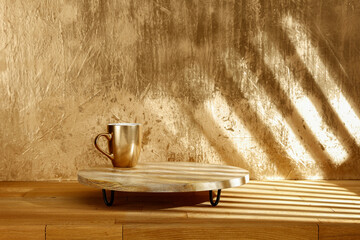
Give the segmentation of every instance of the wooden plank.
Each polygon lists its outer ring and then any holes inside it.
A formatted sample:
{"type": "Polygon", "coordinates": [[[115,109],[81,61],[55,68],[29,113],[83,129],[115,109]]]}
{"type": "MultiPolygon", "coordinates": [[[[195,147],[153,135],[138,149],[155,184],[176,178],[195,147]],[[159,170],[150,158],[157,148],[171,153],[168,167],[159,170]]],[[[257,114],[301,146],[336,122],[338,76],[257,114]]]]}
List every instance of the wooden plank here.
{"type": "Polygon", "coordinates": [[[112,240],[122,240],[122,225],[116,225],[86,225],[82,226],[64,225],[48,225],[46,229],[46,240],[55,240],[59,239],[78,240],[84,239],[89,240],[97,239],[112,240]]]}
{"type": "MultiPolygon", "coordinates": [[[[71,182],[0,182],[0,189],[4,194],[0,195],[0,225],[101,225],[117,223],[121,224],[162,223],[190,223],[227,222],[231,221],[238,222],[247,222],[251,221],[262,222],[321,223],[355,223],[360,221],[360,201],[356,200],[357,196],[346,193],[347,189],[339,189],[339,194],[328,188],[321,189],[317,187],[318,192],[313,196],[304,196],[298,190],[288,189],[280,191],[275,190],[277,182],[252,182],[238,188],[224,189],[218,207],[211,207],[208,198],[208,192],[176,193],[140,193],[116,192],[114,205],[107,208],[103,202],[100,190],[71,182]],[[317,196],[319,194],[327,195],[329,197],[317,196]],[[267,185],[263,188],[260,184],[267,185]]],[[[360,181],[351,181],[344,184],[354,187],[360,185],[360,181]]],[[[281,181],[287,185],[304,183],[296,181],[281,181]]],[[[323,181],[331,186],[336,186],[337,181],[323,181]]]]}
{"type": "Polygon", "coordinates": [[[74,210],[71,214],[71,210],[67,211],[58,212],[46,211],[46,208],[42,212],[29,210],[16,212],[15,210],[10,212],[10,211],[1,212],[0,217],[0,225],[13,225],[17,224],[22,225],[35,225],[58,224],[67,224],[71,225],[84,224],[115,224],[115,217],[110,215],[106,217],[102,211],[99,215],[94,211],[91,213],[81,212],[74,210]]]}
{"type": "Polygon", "coordinates": [[[195,239],[199,240],[206,239],[281,239],[291,239],[295,240],[308,239],[318,239],[318,228],[316,224],[302,224],[298,225],[294,224],[263,224],[259,225],[258,223],[246,224],[229,224],[221,222],[214,224],[125,224],[123,227],[123,239],[128,240],[145,239],[149,240],[174,239],[195,239]]]}
{"type": "Polygon", "coordinates": [[[176,212],[177,211],[167,210],[169,211],[163,210],[155,210],[151,211],[145,211],[141,212],[135,211],[129,211],[115,219],[115,223],[121,223],[119,224],[128,223],[164,223],[185,222],[189,222],[189,219],[187,217],[187,213],[182,211],[176,212]]]}
{"type": "Polygon", "coordinates": [[[338,224],[340,223],[332,224],[319,224],[319,239],[322,240],[336,239],[347,240],[355,240],[360,239],[360,221],[357,222],[359,223],[347,224],[338,224]]]}
{"type": "Polygon", "coordinates": [[[1,226],[0,224],[0,240],[1,240],[21,239],[26,240],[44,240],[45,238],[45,225],[25,226],[21,226],[21,222],[20,224],[11,226],[1,226]]]}

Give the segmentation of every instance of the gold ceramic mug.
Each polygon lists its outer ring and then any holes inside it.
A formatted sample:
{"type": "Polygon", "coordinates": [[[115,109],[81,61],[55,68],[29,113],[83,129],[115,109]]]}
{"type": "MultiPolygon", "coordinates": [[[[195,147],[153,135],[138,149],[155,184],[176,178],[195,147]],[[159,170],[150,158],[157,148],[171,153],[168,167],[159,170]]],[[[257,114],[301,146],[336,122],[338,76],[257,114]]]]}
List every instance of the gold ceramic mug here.
{"type": "Polygon", "coordinates": [[[95,139],[95,146],[97,149],[111,160],[114,167],[127,168],[136,166],[139,158],[141,147],[141,137],[142,139],[141,130],[141,124],[135,123],[112,123],[107,125],[108,133],[102,133],[98,135],[95,139]],[[106,137],[109,143],[109,153],[108,153],[101,149],[98,145],[98,139],[103,136],[106,137]]]}

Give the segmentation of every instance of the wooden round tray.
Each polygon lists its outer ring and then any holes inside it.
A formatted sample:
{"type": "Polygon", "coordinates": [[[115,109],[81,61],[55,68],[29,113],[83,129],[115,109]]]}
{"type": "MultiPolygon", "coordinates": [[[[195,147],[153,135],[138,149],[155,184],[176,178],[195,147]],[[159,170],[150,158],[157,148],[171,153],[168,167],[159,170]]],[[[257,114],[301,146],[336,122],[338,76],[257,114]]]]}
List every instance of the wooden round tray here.
{"type": "Polygon", "coordinates": [[[210,191],[212,199],[212,190],[218,190],[218,197],[219,199],[221,189],[241,186],[249,181],[249,171],[237,167],[221,165],[205,164],[186,162],[158,162],[156,163],[139,163],[135,168],[98,168],[82,170],[78,172],[78,181],[83,184],[96,187],[103,189],[105,203],[107,203],[105,189],[112,191],[112,200],[113,198],[113,191],[138,192],[180,192],[203,191],[210,191]]]}

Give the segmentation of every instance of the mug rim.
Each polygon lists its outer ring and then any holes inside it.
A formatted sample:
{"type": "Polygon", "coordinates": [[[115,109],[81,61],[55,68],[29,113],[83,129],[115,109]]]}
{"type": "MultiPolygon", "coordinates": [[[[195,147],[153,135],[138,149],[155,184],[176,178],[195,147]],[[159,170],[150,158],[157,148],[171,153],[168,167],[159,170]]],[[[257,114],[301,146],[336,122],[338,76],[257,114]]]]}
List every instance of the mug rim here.
{"type": "Polygon", "coordinates": [[[138,126],[142,124],[139,123],[112,123],[108,124],[108,126],[138,126]]]}

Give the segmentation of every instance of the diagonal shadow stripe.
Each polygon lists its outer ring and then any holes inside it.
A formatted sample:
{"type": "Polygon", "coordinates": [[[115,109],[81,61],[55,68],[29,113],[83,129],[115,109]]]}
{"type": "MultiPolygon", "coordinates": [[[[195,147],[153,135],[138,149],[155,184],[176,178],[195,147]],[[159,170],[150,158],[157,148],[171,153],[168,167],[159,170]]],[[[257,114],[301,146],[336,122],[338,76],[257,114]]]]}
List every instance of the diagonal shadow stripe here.
{"type": "MultiPolygon", "coordinates": [[[[191,118],[192,122],[194,122],[196,127],[200,130],[214,148],[220,155],[225,162],[230,165],[236,165],[248,170],[249,170],[250,176],[256,176],[255,173],[247,163],[246,159],[238,152],[234,149],[231,153],[223,150],[221,146],[217,143],[216,138],[218,136],[222,133],[215,128],[209,129],[205,126],[197,119],[195,118],[193,113],[190,107],[185,105],[179,102],[178,104],[181,108],[183,112],[187,114],[187,116],[191,118]]],[[[209,113],[207,116],[208,121],[210,121],[212,126],[216,126],[216,123],[213,118],[209,113]]],[[[229,140],[224,140],[227,146],[232,146],[232,142],[229,140]]]]}
{"type": "MultiPolygon", "coordinates": [[[[283,148],[276,139],[269,128],[261,119],[258,113],[252,109],[250,105],[247,103],[245,104],[240,104],[235,108],[232,106],[239,119],[241,119],[242,123],[249,131],[256,140],[261,146],[265,146],[264,150],[269,159],[276,165],[277,169],[281,175],[285,178],[293,178],[298,179],[302,178],[301,172],[297,169],[296,165],[292,163],[290,159],[285,152],[278,152],[273,149],[281,149],[283,148]],[[255,118],[256,125],[253,124],[255,118]]],[[[225,64],[222,64],[222,66],[217,66],[218,71],[215,76],[220,91],[225,98],[228,104],[231,106],[231,95],[227,94],[228,90],[223,83],[224,81],[229,83],[232,85],[236,85],[232,76],[228,77],[228,75],[225,64]]],[[[238,92],[242,94],[240,89],[238,92]]]]}
{"type": "MultiPolygon", "coordinates": [[[[356,66],[350,61],[359,59],[359,48],[357,48],[356,40],[358,40],[358,36],[348,36],[344,38],[342,45],[337,42],[333,43],[328,39],[326,35],[330,29],[326,29],[322,23],[310,21],[310,22],[303,22],[315,37],[308,40],[314,45],[318,45],[319,55],[324,61],[325,66],[330,70],[331,74],[335,74],[339,87],[341,87],[348,101],[358,118],[360,118],[360,100],[357,93],[360,91],[360,85],[356,84],[360,74],[359,70],[355,70],[350,66],[356,66]],[[351,40],[353,44],[349,44],[351,40]]],[[[320,15],[318,19],[321,21],[325,18],[327,24],[338,27],[344,27],[344,22],[340,23],[335,13],[328,15],[320,15]]],[[[357,21],[347,21],[346,26],[354,29],[360,25],[357,21]]],[[[307,14],[317,14],[317,8],[309,8],[307,14]]],[[[320,12],[330,10],[325,8],[333,5],[322,4],[320,12]]],[[[349,4],[357,4],[359,9],[359,3],[353,2],[349,4]]],[[[345,8],[345,4],[341,7],[345,8]]],[[[357,18],[360,18],[357,13],[357,18]]],[[[342,15],[343,18],[347,16],[342,15]]]]}
{"type": "Polygon", "coordinates": [[[261,71],[258,82],[263,88],[268,95],[271,96],[274,105],[279,109],[280,109],[284,117],[294,133],[298,132],[298,136],[302,142],[304,142],[308,146],[309,152],[312,156],[318,163],[325,174],[325,178],[331,177],[332,173],[335,169],[335,168],[328,156],[321,147],[320,143],[314,134],[309,130],[309,126],[303,122],[303,119],[298,111],[280,85],[271,71],[265,63],[263,58],[258,51],[251,44],[248,51],[251,52],[254,57],[253,59],[250,59],[249,65],[251,70],[255,73],[258,71],[257,64],[260,64],[261,71]],[[253,62],[257,60],[259,62],[253,62]]]}
{"type": "MultiPolygon", "coordinates": [[[[333,166],[331,174],[329,171],[328,177],[340,179],[344,177],[342,173],[348,173],[352,176],[357,176],[360,169],[357,164],[360,151],[353,136],[352,136],[343,123],[326,98],[320,87],[315,81],[308,69],[301,60],[290,40],[289,36],[280,26],[280,17],[287,13],[288,14],[289,9],[296,9],[298,10],[289,12],[296,18],[300,20],[306,18],[306,14],[309,14],[309,7],[305,7],[304,10],[299,12],[297,7],[291,8],[278,9],[275,14],[272,14],[271,9],[273,7],[270,2],[262,0],[260,2],[262,10],[260,14],[268,20],[264,23],[265,29],[273,43],[280,48],[285,60],[291,57],[291,60],[296,62],[295,67],[306,73],[300,78],[300,84],[305,91],[314,93],[308,95],[319,112],[322,113],[323,119],[328,126],[332,126],[332,129],[340,139],[339,139],[343,145],[350,153],[347,159],[339,166],[333,166]]],[[[313,21],[300,21],[305,25],[312,35],[321,35],[321,31],[313,21]]],[[[324,43],[325,39],[324,36],[318,38],[313,37],[309,39],[310,43],[315,45],[323,43],[324,48],[320,46],[319,49],[323,53],[321,57],[325,56],[324,49],[329,49],[328,44],[324,43]],[[316,40],[319,42],[314,42],[316,40]]],[[[337,71],[336,71],[338,78],[343,79],[347,77],[343,69],[339,71],[339,61],[337,58],[337,71]]],[[[353,108],[358,116],[359,118],[359,112],[357,108],[353,108]]],[[[352,107],[355,104],[353,99],[350,103],[352,107]]],[[[344,89],[344,84],[340,86],[344,89]]],[[[350,87],[354,90],[354,85],[350,87]]],[[[331,55],[336,58],[335,54],[331,55]]]]}
{"type": "Polygon", "coordinates": [[[306,66],[300,58],[298,54],[285,31],[281,27],[274,26],[267,30],[272,41],[281,51],[280,51],[282,55],[285,59],[289,56],[291,56],[292,61],[296,68],[302,70],[304,74],[300,75],[298,79],[303,89],[307,92],[312,93],[308,95],[314,104],[314,105],[321,114],[324,120],[328,126],[332,126],[336,125],[336,129],[334,126],[332,129],[340,138],[345,147],[350,151],[358,147],[354,138],[349,132],[337,114],[329,103],[325,95],[322,91],[319,85],[312,76],[306,66]],[[273,34],[274,30],[279,32],[282,34],[273,34]],[[324,117],[328,115],[330,117],[324,117]]]}
{"type": "Polygon", "coordinates": [[[316,108],[321,114],[325,122],[339,138],[343,146],[350,152],[350,156],[339,166],[334,166],[332,176],[337,178],[342,177],[343,170],[346,169],[351,171],[348,167],[350,162],[354,160],[357,155],[358,157],[359,148],[353,136],[349,132],[337,114],[329,103],[326,97],[317,83],[299,56],[285,31],[278,24],[274,24],[266,29],[270,39],[274,45],[278,47],[281,51],[280,52],[285,59],[289,56],[291,56],[291,60],[296,68],[302,70],[303,74],[299,75],[298,79],[301,86],[305,91],[313,94],[306,94],[313,103],[316,108]]]}
{"type": "MultiPolygon", "coordinates": [[[[305,126],[305,130],[302,120],[302,117],[291,102],[286,93],[282,89],[280,85],[271,71],[265,64],[264,59],[263,52],[259,52],[252,44],[248,32],[251,26],[242,16],[246,16],[245,11],[247,11],[245,1],[240,2],[235,2],[234,11],[235,11],[234,18],[234,47],[237,53],[246,61],[249,68],[253,73],[255,75],[259,77],[258,85],[260,85],[271,99],[273,104],[279,109],[294,133],[299,133],[298,137],[310,147],[310,153],[315,160],[321,165],[320,168],[324,170],[326,177],[329,177],[333,167],[328,155],[323,150],[314,134],[308,130],[309,128],[305,126]]],[[[262,142],[267,146],[277,146],[280,150],[282,147],[278,145],[271,133],[266,136],[271,136],[268,142],[261,141],[261,137],[258,137],[257,140],[262,142]]],[[[257,122],[258,128],[266,129],[268,128],[265,123],[257,122]]],[[[245,117],[243,115],[249,109],[244,109],[236,114],[241,118],[245,117]]],[[[227,89],[220,88],[224,95],[228,97],[228,101],[230,96],[226,94],[227,89]]],[[[224,81],[227,83],[233,84],[233,80],[231,78],[224,81]]],[[[256,134],[256,129],[251,129],[253,134],[256,135],[261,136],[261,133],[256,134]]],[[[227,74],[220,73],[225,79],[227,74]]],[[[247,119],[247,122],[252,119],[247,119]]],[[[220,86],[226,84],[219,84],[220,86]]]]}

